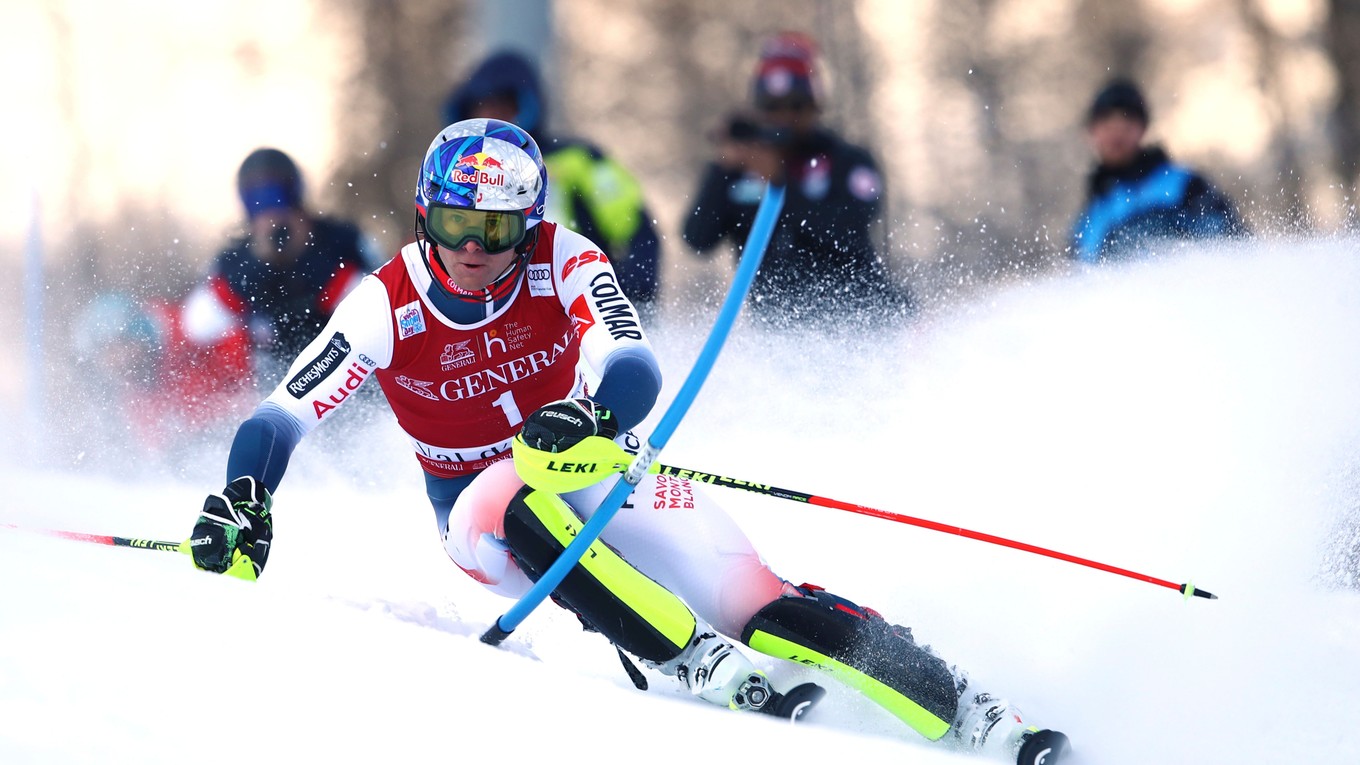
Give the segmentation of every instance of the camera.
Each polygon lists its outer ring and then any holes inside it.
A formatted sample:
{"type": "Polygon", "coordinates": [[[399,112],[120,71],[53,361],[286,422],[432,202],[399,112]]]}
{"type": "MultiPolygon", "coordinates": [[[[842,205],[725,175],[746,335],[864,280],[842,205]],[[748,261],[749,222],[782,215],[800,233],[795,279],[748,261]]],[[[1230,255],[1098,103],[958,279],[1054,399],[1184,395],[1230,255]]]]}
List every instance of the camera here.
{"type": "Polygon", "coordinates": [[[787,146],[791,141],[792,135],[787,129],[772,127],[746,115],[735,115],[729,118],[726,130],[727,137],[734,141],[748,143],[762,143],[777,148],[787,146]]]}

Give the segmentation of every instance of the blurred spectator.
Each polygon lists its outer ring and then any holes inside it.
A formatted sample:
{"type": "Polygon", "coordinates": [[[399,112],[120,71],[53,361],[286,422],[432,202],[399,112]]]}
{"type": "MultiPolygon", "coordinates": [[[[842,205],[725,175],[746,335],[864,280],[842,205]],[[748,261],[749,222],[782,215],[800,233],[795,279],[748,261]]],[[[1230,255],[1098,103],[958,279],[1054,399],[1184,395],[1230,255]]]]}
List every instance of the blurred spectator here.
{"type": "Polygon", "coordinates": [[[254,348],[254,373],[265,380],[283,372],[296,353],[309,343],[329,319],[337,303],[376,265],[358,228],[351,223],[308,213],[303,208],[303,181],[294,160],[275,148],[260,148],[248,155],[238,171],[237,189],[247,217],[248,233],[231,241],[216,257],[208,278],[189,295],[183,308],[182,325],[186,340],[199,347],[212,347],[244,326],[254,348]]]}
{"type": "Polygon", "coordinates": [[[1142,93],[1134,83],[1116,79],[1099,91],[1089,109],[1086,131],[1098,164],[1089,176],[1087,203],[1075,221],[1070,254],[1078,261],[1092,263],[1129,256],[1138,246],[1157,239],[1182,239],[1246,234],[1246,225],[1230,200],[1198,173],[1172,161],[1162,147],[1142,144],[1149,122],[1149,111],[1142,93]]]}
{"type": "Polygon", "coordinates": [[[753,83],[754,113],[733,115],[716,137],[716,157],[706,168],[682,232],[686,242],[701,254],[709,255],[722,240],[729,239],[734,247],[743,246],[768,180],[786,185],[786,202],[751,293],[754,307],[795,319],[842,318],[847,309],[870,310],[879,315],[905,315],[908,305],[906,291],[897,285],[876,252],[872,231],[882,208],[883,180],[874,158],[863,148],[850,144],[821,123],[822,96],[814,42],[804,34],[786,32],[767,39],[762,48],[753,83]]]}
{"type": "Polygon", "coordinates": [[[72,338],[77,372],[83,380],[98,380],[102,396],[85,411],[77,413],[86,442],[81,446],[133,462],[149,455],[172,454],[172,447],[219,427],[236,427],[238,406],[249,402],[256,393],[240,383],[250,364],[250,342],[242,327],[225,333],[215,344],[200,346],[187,343],[180,328],[180,307],[172,301],[156,299],[141,301],[121,292],[99,295],[77,315],[72,338]],[[116,450],[95,442],[100,436],[117,445],[116,450]]]}
{"type": "Polygon", "coordinates": [[[444,119],[446,125],[472,118],[491,118],[510,122],[529,132],[540,148],[551,179],[545,218],[577,231],[604,248],[625,293],[641,311],[656,303],[659,285],[659,241],[639,183],[623,166],[603,153],[599,148],[580,140],[551,135],[547,123],[547,101],[534,65],[525,57],[513,51],[500,51],[484,59],[462,84],[455,86],[445,102],[444,119]]]}

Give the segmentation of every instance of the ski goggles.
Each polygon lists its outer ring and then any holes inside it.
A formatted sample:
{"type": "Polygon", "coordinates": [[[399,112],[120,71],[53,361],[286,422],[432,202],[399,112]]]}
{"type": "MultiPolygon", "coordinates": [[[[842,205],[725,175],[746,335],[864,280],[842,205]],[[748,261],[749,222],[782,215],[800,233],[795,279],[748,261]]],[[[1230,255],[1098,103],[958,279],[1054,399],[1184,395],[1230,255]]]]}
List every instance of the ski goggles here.
{"type": "Polygon", "coordinates": [[[522,211],[487,211],[433,204],[429,206],[425,219],[426,234],[439,246],[449,249],[458,249],[471,240],[490,253],[498,253],[512,249],[523,241],[527,231],[525,215],[522,211]]]}

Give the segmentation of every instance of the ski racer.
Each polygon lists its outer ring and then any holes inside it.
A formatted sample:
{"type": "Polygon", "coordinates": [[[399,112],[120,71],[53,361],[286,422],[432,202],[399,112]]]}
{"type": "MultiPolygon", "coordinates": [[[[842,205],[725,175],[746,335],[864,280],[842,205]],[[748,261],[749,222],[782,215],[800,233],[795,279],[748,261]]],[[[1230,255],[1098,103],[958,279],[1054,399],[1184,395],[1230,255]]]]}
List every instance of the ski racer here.
{"type": "MultiPolygon", "coordinates": [[[[497,593],[519,598],[557,557],[612,484],[606,479],[557,494],[524,485],[511,449],[552,464],[585,438],[601,436],[637,447],[630,429],[643,421],[661,392],[661,376],[653,350],[608,261],[588,238],[541,218],[549,179],[538,147],[523,129],[498,120],[474,119],[451,124],[436,135],[421,165],[416,194],[416,240],[362,281],[237,433],[228,457],[226,488],[207,497],[188,543],[197,568],[254,580],[267,563],[272,536],[272,499],[299,439],[331,416],[367,379],[375,377],[415,450],[447,552],[468,575],[497,593]],[[598,386],[588,386],[579,361],[599,374],[598,386]]],[[[879,703],[930,740],[946,739],[1028,765],[1056,763],[1067,743],[1062,734],[1032,727],[1014,707],[970,686],[966,677],[875,612],[812,585],[794,585],[769,569],[736,523],[686,479],[647,476],[555,592],[553,599],[627,653],[717,705],[797,718],[822,692],[810,683],[780,694],[735,643],[737,639],[759,652],[820,668],[879,703]]],[[[646,685],[641,672],[625,661],[636,684],[646,685]]]]}

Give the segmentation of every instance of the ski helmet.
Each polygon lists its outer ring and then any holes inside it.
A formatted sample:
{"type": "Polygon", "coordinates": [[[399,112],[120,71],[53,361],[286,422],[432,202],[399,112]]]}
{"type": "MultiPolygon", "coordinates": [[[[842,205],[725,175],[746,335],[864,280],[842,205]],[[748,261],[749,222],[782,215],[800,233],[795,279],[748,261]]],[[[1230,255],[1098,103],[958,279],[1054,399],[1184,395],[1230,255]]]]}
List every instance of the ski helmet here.
{"type": "Polygon", "coordinates": [[[501,252],[518,246],[543,218],[547,192],[547,171],[538,147],[526,131],[510,123],[489,119],[471,119],[454,123],[441,130],[429,146],[420,169],[415,199],[418,230],[436,245],[457,249],[471,239],[490,252],[501,252]]]}

